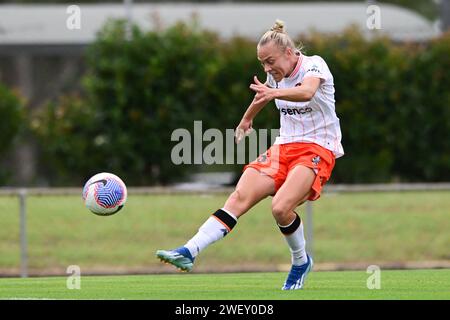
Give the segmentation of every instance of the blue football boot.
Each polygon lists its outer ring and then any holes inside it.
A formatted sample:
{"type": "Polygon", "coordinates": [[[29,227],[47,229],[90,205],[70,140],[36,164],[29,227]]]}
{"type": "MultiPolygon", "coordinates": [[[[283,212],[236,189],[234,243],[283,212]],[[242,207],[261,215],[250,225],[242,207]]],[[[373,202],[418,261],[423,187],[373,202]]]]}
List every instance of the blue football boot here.
{"type": "Polygon", "coordinates": [[[304,284],[304,282],[308,274],[312,269],[313,265],[313,261],[311,257],[307,254],[307,262],[304,264],[299,266],[295,266],[293,265],[290,271],[287,279],[282,288],[282,290],[293,290],[302,289],[304,284]]]}
{"type": "Polygon", "coordinates": [[[170,263],[182,271],[188,272],[192,270],[195,258],[193,258],[189,250],[185,247],[180,247],[173,250],[158,250],[155,255],[162,261],[166,263],[170,263]]]}

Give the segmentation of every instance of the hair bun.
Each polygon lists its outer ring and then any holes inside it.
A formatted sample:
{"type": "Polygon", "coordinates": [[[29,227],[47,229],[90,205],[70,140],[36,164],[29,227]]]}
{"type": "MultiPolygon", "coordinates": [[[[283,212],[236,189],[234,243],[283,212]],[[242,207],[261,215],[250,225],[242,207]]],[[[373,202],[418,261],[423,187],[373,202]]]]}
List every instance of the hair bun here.
{"type": "Polygon", "coordinates": [[[280,33],[284,33],[285,32],[284,27],[284,22],[282,21],[277,19],[275,22],[275,23],[271,29],[269,30],[280,33]]]}

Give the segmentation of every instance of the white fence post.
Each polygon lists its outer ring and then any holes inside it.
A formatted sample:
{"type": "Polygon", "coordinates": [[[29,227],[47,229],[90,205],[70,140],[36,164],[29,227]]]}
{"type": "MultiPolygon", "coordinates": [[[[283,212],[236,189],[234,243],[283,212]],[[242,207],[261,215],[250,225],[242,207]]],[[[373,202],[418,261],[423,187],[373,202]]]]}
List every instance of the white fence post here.
{"type": "Polygon", "coordinates": [[[20,217],[20,235],[21,257],[21,277],[24,278],[28,277],[28,261],[27,246],[26,215],[26,203],[27,189],[20,189],[18,195],[19,195],[20,217]]]}
{"type": "Polygon", "coordinates": [[[306,205],[306,237],[305,235],[306,245],[307,251],[310,256],[313,257],[313,213],[312,202],[307,200],[306,205]]]}

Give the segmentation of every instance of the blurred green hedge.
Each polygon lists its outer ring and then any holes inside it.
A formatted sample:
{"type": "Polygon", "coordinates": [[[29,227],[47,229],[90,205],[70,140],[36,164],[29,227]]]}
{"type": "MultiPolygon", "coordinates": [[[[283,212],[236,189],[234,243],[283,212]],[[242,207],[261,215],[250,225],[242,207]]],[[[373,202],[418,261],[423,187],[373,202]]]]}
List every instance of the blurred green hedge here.
{"type": "Polygon", "coordinates": [[[14,174],[15,173],[8,169],[7,161],[11,161],[11,152],[14,148],[19,143],[19,139],[25,128],[25,122],[26,124],[24,109],[24,101],[17,93],[3,85],[0,84],[0,162],[0,185],[10,182],[14,174]]]}
{"type": "MultiPolygon", "coordinates": [[[[87,50],[88,73],[83,80],[84,93],[80,96],[66,96],[41,108],[32,116],[31,127],[41,144],[43,164],[49,168],[51,183],[59,185],[78,184],[96,172],[110,171],[122,176],[129,185],[162,184],[178,180],[187,174],[199,169],[199,165],[174,165],[171,160],[171,150],[179,142],[171,140],[171,133],[178,128],[187,128],[192,134],[194,120],[202,120],[203,131],[209,128],[230,129],[235,128],[252,99],[253,93],[248,87],[255,73],[262,81],[266,77],[256,57],[256,42],[239,38],[225,41],[213,33],[199,29],[196,24],[178,24],[168,29],[145,33],[134,26],[131,40],[127,40],[124,21],[110,21],[99,34],[97,41],[87,50]]],[[[383,38],[367,40],[351,28],[343,34],[335,36],[316,34],[301,37],[308,55],[320,55],[326,60],[335,78],[336,94],[336,108],[343,133],[343,143],[346,155],[337,161],[332,182],[450,181],[450,34],[426,44],[397,44],[383,38]]],[[[279,128],[279,115],[272,102],[254,120],[254,128],[279,128]]],[[[217,165],[218,169],[241,171],[243,165],[217,165]]]]}
{"type": "Polygon", "coordinates": [[[346,156],[337,162],[333,180],[341,182],[439,181],[450,181],[450,73],[450,33],[426,44],[396,44],[381,37],[368,42],[357,32],[348,30],[344,35],[326,37],[314,34],[304,40],[310,49],[310,54],[319,54],[326,60],[334,76],[336,92],[336,109],[340,119],[346,156]]]}

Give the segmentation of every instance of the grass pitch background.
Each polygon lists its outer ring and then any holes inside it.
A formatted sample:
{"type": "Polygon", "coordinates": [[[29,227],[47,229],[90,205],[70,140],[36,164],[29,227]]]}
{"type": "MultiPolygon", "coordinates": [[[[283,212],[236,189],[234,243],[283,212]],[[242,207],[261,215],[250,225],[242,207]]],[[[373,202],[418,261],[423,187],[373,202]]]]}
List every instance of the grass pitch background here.
{"type": "Polygon", "coordinates": [[[381,288],[369,290],[366,285],[369,275],[362,271],[318,272],[313,272],[309,274],[304,290],[286,291],[279,290],[287,274],[278,272],[268,273],[191,274],[167,275],[126,276],[81,276],[80,289],[67,289],[66,282],[68,278],[62,277],[15,279],[0,279],[0,299],[140,299],[173,300],[258,300],[345,299],[349,300],[360,299],[450,299],[450,270],[403,270],[389,271],[381,270],[381,288]]]}
{"type": "MultiPolygon", "coordinates": [[[[166,195],[136,196],[130,195],[125,208],[115,216],[101,217],[90,213],[84,206],[80,196],[66,197],[55,196],[29,197],[27,201],[27,219],[29,266],[31,271],[44,272],[54,271],[64,274],[68,265],[80,265],[82,272],[90,269],[110,271],[134,268],[155,268],[162,271],[173,271],[170,267],[161,264],[154,256],[156,249],[169,249],[185,243],[212,212],[221,207],[226,199],[227,195],[166,195]]],[[[394,261],[450,260],[450,192],[394,192],[386,193],[324,194],[320,200],[313,203],[314,217],[314,248],[315,262],[363,262],[369,264],[394,261]]],[[[235,229],[223,240],[206,249],[198,258],[194,270],[220,270],[227,266],[273,266],[290,263],[289,251],[270,213],[270,197],[260,203],[240,219],[235,229]]],[[[0,270],[20,270],[18,199],[13,197],[1,197],[0,202],[0,270]]],[[[304,211],[300,208],[299,213],[304,217],[304,211]]]]}

